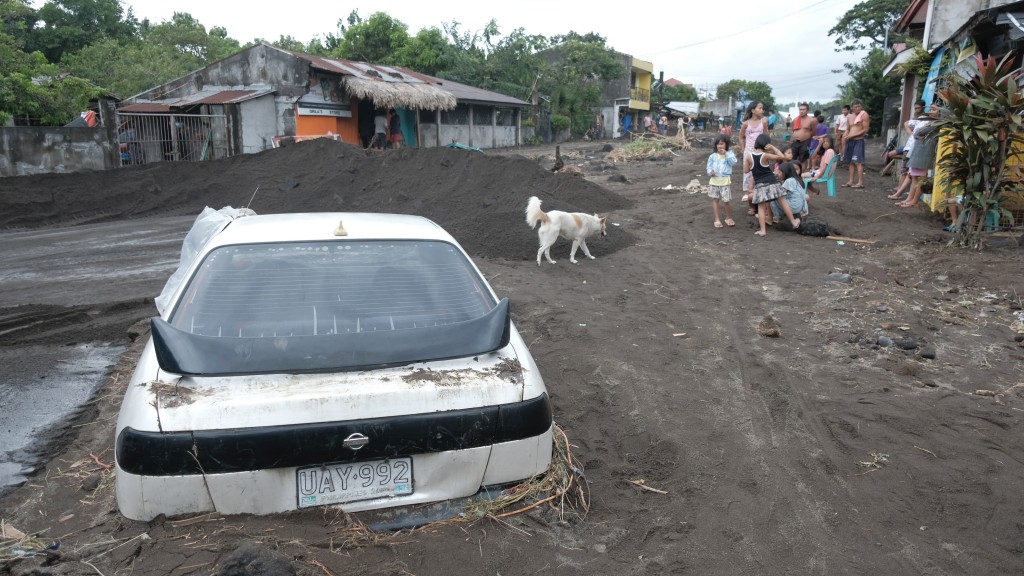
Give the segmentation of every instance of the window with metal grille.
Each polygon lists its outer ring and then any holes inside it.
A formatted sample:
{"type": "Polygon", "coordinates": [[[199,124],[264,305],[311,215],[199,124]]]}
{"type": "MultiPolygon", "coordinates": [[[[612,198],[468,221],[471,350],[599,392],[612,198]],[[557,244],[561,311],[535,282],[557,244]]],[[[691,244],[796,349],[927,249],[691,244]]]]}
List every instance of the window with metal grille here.
{"type": "Polygon", "coordinates": [[[468,105],[462,104],[451,110],[446,110],[441,112],[441,124],[450,125],[469,125],[469,109],[468,105]]]}
{"type": "Polygon", "coordinates": [[[495,109],[496,115],[496,126],[515,126],[515,110],[512,108],[499,108],[501,107],[495,109]]]}
{"type": "Polygon", "coordinates": [[[489,106],[473,106],[473,123],[477,126],[491,126],[493,122],[494,107],[489,106]]]}
{"type": "Polygon", "coordinates": [[[240,245],[222,247],[210,252],[193,276],[170,321],[177,329],[205,336],[268,338],[282,336],[308,336],[428,328],[468,321],[486,315],[496,304],[485,283],[459,249],[441,241],[372,241],[368,240],[240,245]]]}

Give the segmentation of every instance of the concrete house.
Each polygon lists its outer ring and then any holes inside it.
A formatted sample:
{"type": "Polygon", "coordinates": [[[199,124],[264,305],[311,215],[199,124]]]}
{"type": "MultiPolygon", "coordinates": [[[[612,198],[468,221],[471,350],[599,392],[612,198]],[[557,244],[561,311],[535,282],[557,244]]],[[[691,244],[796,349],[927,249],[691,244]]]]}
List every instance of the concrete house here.
{"type": "Polygon", "coordinates": [[[627,54],[620,53],[619,56],[623,64],[629,71],[628,77],[608,82],[602,90],[603,105],[601,110],[606,128],[606,132],[615,137],[623,136],[620,124],[621,118],[627,115],[631,117],[633,130],[642,131],[642,115],[651,112],[651,91],[654,80],[654,63],[639,59],[627,54]],[[614,130],[607,130],[610,126],[614,130]]]}
{"type": "MultiPolygon", "coordinates": [[[[634,130],[644,114],[651,110],[651,90],[653,82],[653,63],[641,60],[627,54],[615,52],[625,72],[620,78],[600,82],[600,107],[594,115],[601,114],[606,138],[617,138],[623,135],[620,125],[623,116],[630,116],[634,130]]],[[[540,52],[540,56],[550,65],[564,60],[561,47],[556,46],[540,52]]],[[[557,139],[568,138],[570,134],[555,135],[557,139]]]]}
{"type": "MultiPolygon", "coordinates": [[[[899,125],[903,124],[912,113],[914,100],[920,95],[928,104],[933,100],[936,87],[936,80],[944,67],[952,66],[964,74],[971,74],[974,63],[970,55],[979,54],[998,58],[1008,53],[1016,54],[1018,65],[1024,52],[1021,42],[1024,37],[1024,2],[993,0],[913,0],[893,28],[894,32],[906,35],[919,41],[932,58],[932,66],[926,77],[919,78],[912,75],[903,76],[901,111],[899,125]],[[959,61],[950,63],[947,54],[954,49],[960,56],[959,61]]],[[[913,52],[904,45],[897,45],[901,50],[895,52],[883,70],[884,75],[900,76],[900,65],[908,61],[913,52]]]]}
{"type": "Polygon", "coordinates": [[[126,99],[118,107],[122,151],[127,150],[126,164],[168,160],[200,160],[256,152],[306,138],[327,137],[365,146],[373,134],[373,117],[380,111],[399,115],[406,146],[442,146],[453,142],[481,148],[505,147],[522,144],[521,111],[530,104],[515,98],[418,73],[409,69],[323,57],[280,49],[267,44],[257,44],[190,74],[126,99]]]}

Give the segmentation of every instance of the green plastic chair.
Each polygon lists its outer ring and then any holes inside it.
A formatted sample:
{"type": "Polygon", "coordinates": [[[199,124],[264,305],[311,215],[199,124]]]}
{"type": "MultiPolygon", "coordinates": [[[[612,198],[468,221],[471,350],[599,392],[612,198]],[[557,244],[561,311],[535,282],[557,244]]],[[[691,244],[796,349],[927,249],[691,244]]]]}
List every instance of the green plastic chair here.
{"type": "Polygon", "coordinates": [[[809,177],[804,179],[804,187],[807,188],[808,183],[827,183],[828,196],[835,196],[835,171],[840,157],[837,153],[829,162],[821,178],[814,179],[809,177]]]}

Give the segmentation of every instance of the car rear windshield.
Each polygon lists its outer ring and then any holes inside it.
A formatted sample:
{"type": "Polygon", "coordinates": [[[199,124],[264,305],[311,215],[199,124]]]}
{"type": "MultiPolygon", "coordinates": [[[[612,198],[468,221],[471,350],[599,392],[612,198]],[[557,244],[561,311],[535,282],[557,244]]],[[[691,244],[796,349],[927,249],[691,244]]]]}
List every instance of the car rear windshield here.
{"type": "Polygon", "coordinates": [[[242,337],[310,336],[435,327],[471,320],[487,314],[496,304],[488,288],[460,249],[444,241],[340,241],[233,245],[218,248],[208,254],[191,279],[169,322],[179,330],[205,336],[242,337]]]}

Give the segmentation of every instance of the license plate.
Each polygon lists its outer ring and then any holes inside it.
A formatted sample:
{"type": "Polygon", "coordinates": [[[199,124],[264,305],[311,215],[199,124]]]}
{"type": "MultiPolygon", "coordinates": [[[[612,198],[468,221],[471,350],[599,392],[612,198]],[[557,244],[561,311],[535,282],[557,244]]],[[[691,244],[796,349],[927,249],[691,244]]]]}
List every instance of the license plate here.
{"type": "Polygon", "coordinates": [[[394,458],[392,459],[345,463],[337,463],[299,468],[296,472],[298,500],[298,508],[343,503],[385,497],[403,496],[413,494],[412,458],[394,458]]]}

